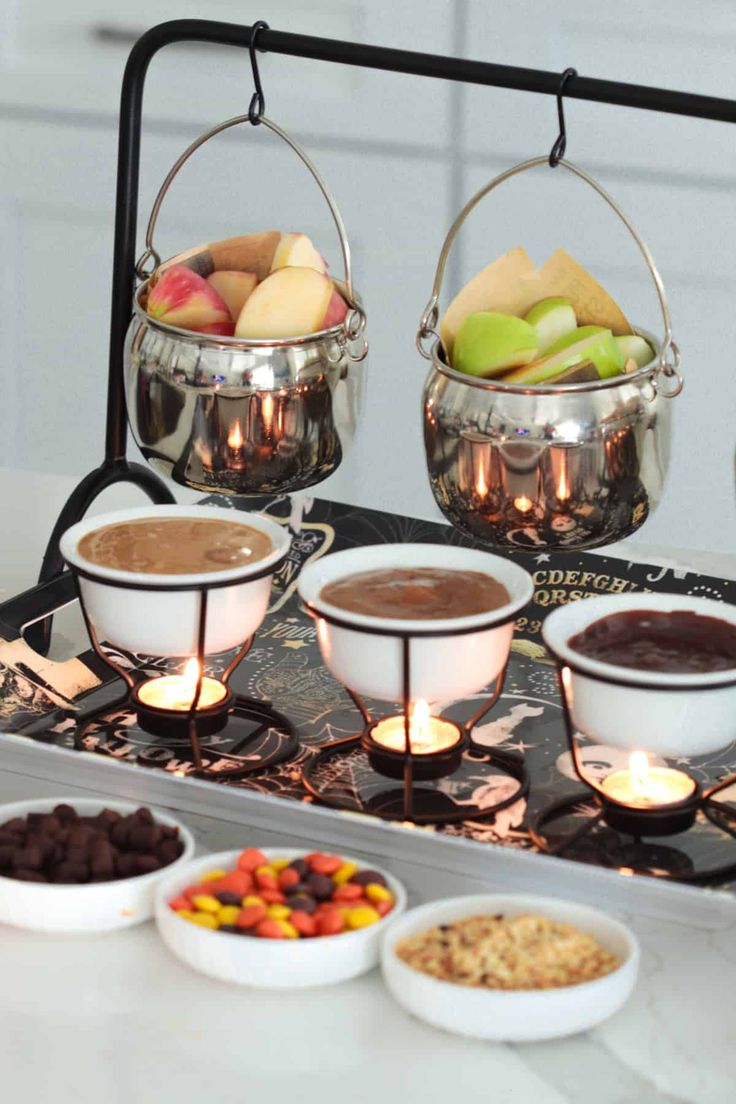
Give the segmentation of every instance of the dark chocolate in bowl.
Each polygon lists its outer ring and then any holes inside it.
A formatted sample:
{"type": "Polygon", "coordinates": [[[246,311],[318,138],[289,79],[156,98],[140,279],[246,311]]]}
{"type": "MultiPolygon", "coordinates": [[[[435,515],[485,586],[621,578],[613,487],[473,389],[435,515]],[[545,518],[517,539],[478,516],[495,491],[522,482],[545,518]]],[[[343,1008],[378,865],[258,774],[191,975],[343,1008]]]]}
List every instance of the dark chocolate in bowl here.
{"type": "Polygon", "coordinates": [[[684,610],[664,611],[641,609],[611,614],[595,621],[568,639],[568,646],[586,658],[621,667],[664,674],[703,674],[736,669],[736,626],[722,619],[684,610]]]}

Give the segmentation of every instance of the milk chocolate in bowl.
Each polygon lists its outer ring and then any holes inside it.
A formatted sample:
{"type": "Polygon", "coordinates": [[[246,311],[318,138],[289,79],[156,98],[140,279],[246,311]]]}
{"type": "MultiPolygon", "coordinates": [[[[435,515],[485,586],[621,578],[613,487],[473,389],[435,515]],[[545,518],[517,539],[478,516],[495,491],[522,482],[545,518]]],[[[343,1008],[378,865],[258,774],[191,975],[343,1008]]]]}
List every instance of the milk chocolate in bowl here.
{"type": "Polygon", "coordinates": [[[273,542],[268,535],[246,524],[225,519],[186,517],[152,517],[105,525],[88,533],[79,541],[78,552],[86,561],[105,567],[124,571],[168,575],[211,573],[253,564],[263,559],[273,551],[273,542]]]}
{"type": "Polygon", "coordinates": [[[423,620],[446,619],[469,616],[495,610],[509,603],[511,598],[505,587],[494,578],[481,572],[429,567],[393,568],[361,572],[345,576],[323,587],[319,595],[322,600],[336,607],[363,615],[404,620],[423,620]]]}
{"type": "Polygon", "coordinates": [[[736,668],[736,626],[724,620],[687,611],[659,611],[642,609],[622,612],[598,619],[568,640],[568,646],[583,655],[602,662],[635,669],[675,674],[702,674],[736,668]]]}

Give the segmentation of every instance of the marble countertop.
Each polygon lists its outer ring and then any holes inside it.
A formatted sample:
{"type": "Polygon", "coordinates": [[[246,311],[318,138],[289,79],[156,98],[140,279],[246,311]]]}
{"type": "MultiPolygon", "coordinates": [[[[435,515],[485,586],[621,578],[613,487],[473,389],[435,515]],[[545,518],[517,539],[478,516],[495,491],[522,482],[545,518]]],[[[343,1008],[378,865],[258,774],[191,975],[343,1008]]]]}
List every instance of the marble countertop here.
{"type": "MultiPolygon", "coordinates": [[[[102,936],[45,936],[0,926],[0,1062],[6,1095],[18,1101],[54,1100],[60,1104],[158,1104],[163,1100],[209,1100],[237,1104],[248,1098],[273,1104],[394,1101],[444,1104],[453,1094],[468,1104],[658,1104],[668,1102],[719,1104],[734,1098],[736,926],[709,932],[680,923],[623,915],[641,940],[643,955],[641,977],[630,1002],[615,1017],[589,1033],[548,1043],[508,1045],[477,1043],[443,1034],[409,1017],[387,996],[377,972],[332,988],[290,993],[243,990],[207,979],[183,967],[163,947],[152,924],[102,936]]],[[[4,525],[0,529],[0,584],[7,595],[33,581],[46,537],[71,483],[67,479],[0,470],[4,525]]],[[[736,558],[652,548],[631,542],[606,552],[736,577],[736,558]]],[[[477,885],[449,872],[405,864],[397,872],[409,888],[411,903],[477,889],[477,885]]],[[[225,820],[185,815],[202,851],[242,846],[242,831],[225,820]]],[[[54,783],[0,769],[0,802],[56,793],[54,783]]],[[[116,487],[98,509],[135,503],[135,491],[116,487]]],[[[270,835],[263,843],[294,843],[288,836],[270,835]]]]}

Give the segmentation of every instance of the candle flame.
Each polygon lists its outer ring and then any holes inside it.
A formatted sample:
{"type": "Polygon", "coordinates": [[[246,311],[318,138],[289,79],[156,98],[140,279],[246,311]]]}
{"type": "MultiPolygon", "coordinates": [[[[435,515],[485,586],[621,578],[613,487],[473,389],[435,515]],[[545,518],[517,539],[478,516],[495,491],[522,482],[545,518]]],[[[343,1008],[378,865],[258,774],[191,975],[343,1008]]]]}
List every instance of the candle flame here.
{"type": "Polygon", "coordinates": [[[243,433],[241,427],[240,422],[237,418],[232,424],[229,431],[227,439],[227,443],[230,449],[234,451],[242,448],[244,443],[243,433]]]}
{"type": "Polygon", "coordinates": [[[200,671],[200,667],[196,657],[191,657],[187,662],[184,668],[182,675],[185,685],[187,693],[191,693],[193,699],[196,688],[196,686],[200,671]]]}
{"type": "Polygon", "coordinates": [[[570,497],[570,488],[568,479],[567,458],[565,451],[563,450],[560,455],[560,470],[557,491],[557,499],[562,502],[567,501],[570,497]]]}
{"type": "Polygon", "coordinates": [[[476,481],[476,492],[480,498],[486,498],[488,491],[488,485],[485,476],[482,462],[480,464],[476,481]]]}
{"type": "Polygon", "coordinates": [[[420,739],[423,734],[426,737],[426,731],[429,723],[430,713],[429,703],[423,699],[419,699],[414,706],[411,717],[412,729],[416,729],[417,735],[420,739]]]}
{"type": "Polygon", "coordinates": [[[531,509],[533,504],[531,499],[527,495],[523,494],[514,499],[514,505],[517,510],[522,513],[526,513],[531,509]]]}
{"type": "Polygon", "coordinates": [[[649,763],[646,753],[642,751],[635,751],[631,753],[629,764],[629,768],[631,776],[632,788],[634,792],[637,796],[642,796],[646,794],[649,775],[649,763]]]}
{"type": "Polygon", "coordinates": [[[273,423],[273,413],[274,401],[271,394],[267,393],[262,396],[261,405],[262,415],[265,435],[270,437],[273,423]]]}

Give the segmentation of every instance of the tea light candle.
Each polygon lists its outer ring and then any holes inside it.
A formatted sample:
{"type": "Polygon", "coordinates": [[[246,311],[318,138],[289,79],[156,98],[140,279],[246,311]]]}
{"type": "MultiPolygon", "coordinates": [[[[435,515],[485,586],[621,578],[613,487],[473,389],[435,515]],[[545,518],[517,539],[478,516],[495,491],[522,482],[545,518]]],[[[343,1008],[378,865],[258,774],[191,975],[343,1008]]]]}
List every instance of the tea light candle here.
{"type": "MultiPolygon", "coordinates": [[[[142,704],[156,709],[187,712],[191,707],[194,700],[199,669],[196,657],[188,661],[183,674],[179,675],[158,677],[142,684],[138,689],[138,698],[142,704]]],[[[206,676],[202,680],[201,692],[196,708],[204,709],[215,705],[226,697],[228,691],[222,682],[206,676]]]]}
{"type": "Polygon", "coordinates": [[[616,772],[604,779],[601,786],[604,795],[622,804],[638,808],[648,808],[680,802],[691,796],[696,788],[695,781],[683,772],[664,767],[650,767],[645,752],[638,751],[631,754],[629,769],[616,772]]]}
{"type": "Polygon", "coordinates": [[[237,471],[242,471],[245,466],[244,443],[244,437],[239,418],[232,423],[227,438],[228,454],[226,462],[229,469],[237,471]]]}
{"type": "MultiPolygon", "coordinates": [[[[427,702],[419,699],[411,712],[409,730],[411,752],[415,755],[426,755],[446,750],[457,744],[462,737],[456,726],[443,718],[431,716],[427,702]]],[[[371,730],[371,735],[374,742],[390,751],[405,753],[406,747],[405,718],[403,714],[386,718],[378,722],[371,730]]]]}

